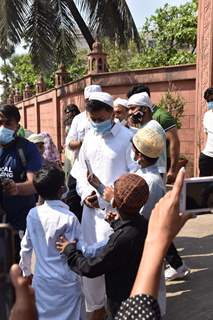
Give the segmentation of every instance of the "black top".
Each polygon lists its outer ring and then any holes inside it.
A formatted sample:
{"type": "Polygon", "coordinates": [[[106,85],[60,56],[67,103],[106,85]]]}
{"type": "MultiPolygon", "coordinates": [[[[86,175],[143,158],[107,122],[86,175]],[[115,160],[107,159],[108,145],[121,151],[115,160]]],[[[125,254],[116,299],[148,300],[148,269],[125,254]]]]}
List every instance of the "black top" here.
{"type": "Polygon", "coordinates": [[[114,232],[111,236],[106,246],[98,257],[91,258],[87,258],[83,256],[81,251],[76,250],[72,244],[69,244],[64,251],[68,258],[68,264],[72,270],[82,276],[93,278],[105,274],[106,289],[107,297],[111,300],[119,303],[128,298],[130,294],[136,275],[141,258],[147,231],[147,223],[145,219],[138,214],[133,219],[129,220],[118,221],[112,225],[114,232]]]}
{"type": "Polygon", "coordinates": [[[152,297],[148,295],[136,295],[136,296],[129,298],[125,301],[122,304],[115,318],[115,320],[133,320],[131,319],[138,320],[161,320],[161,316],[159,307],[157,301],[152,297]]]}

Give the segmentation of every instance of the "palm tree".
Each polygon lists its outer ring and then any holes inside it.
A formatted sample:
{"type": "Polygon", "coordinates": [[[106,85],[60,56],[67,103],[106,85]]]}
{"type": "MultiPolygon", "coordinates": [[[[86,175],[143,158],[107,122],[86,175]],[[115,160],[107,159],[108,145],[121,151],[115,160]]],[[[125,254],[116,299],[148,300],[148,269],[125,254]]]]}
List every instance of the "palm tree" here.
{"type": "Polygon", "coordinates": [[[127,4],[125,0],[23,0],[0,0],[0,47],[4,47],[5,44],[9,42],[15,45],[19,44],[23,38],[30,45],[29,48],[33,63],[37,69],[46,70],[52,66],[54,62],[66,61],[68,57],[69,61],[74,56],[76,49],[77,28],[79,28],[91,49],[95,36],[106,36],[115,41],[120,45],[127,47],[129,40],[132,39],[136,42],[138,50],[140,47],[140,37],[127,4]],[[87,25],[82,16],[86,16],[87,25]]]}

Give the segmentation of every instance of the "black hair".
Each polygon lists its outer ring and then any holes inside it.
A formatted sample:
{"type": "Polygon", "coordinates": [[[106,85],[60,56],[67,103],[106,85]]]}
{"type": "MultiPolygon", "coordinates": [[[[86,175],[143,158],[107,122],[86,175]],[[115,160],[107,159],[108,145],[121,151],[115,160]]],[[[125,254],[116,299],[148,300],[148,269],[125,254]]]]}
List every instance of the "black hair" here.
{"type": "Polygon", "coordinates": [[[66,126],[70,126],[72,122],[72,121],[76,115],[80,114],[80,110],[78,108],[75,104],[71,104],[67,106],[64,110],[65,114],[64,125],[66,126]]]}
{"type": "Polygon", "coordinates": [[[141,84],[139,84],[135,86],[130,89],[127,94],[128,99],[133,95],[139,93],[146,92],[149,96],[150,98],[150,90],[148,86],[141,84]]]}
{"type": "Polygon", "coordinates": [[[151,165],[153,165],[157,162],[159,158],[158,157],[156,158],[152,158],[148,157],[142,153],[141,153],[143,157],[146,161],[147,162],[151,165]]]}
{"type": "Polygon", "coordinates": [[[213,95],[213,88],[211,87],[207,89],[206,90],[204,93],[204,98],[208,103],[209,101],[209,96],[213,95]]]}
{"type": "Polygon", "coordinates": [[[18,109],[15,105],[9,104],[1,104],[0,107],[0,113],[2,113],[4,117],[8,119],[6,120],[14,120],[18,123],[19,123],[21,118],[20,113],[18,109]]]}
{"type": "Polygon", "coordinates": [[[66,114],[70,112],[75,113],[75,115],[79,114],[80,112],[80,111],[77,105],[73,104],[69,104],[71,105],[67,105],[65,109],[64,110],[64,111],[66,114]]]}
{"type": "Polygon", "coordinates": [[[105,103],[98,100],[90,100],[86,102],[86,111],[89,112],[96,112],[102,110],[106,110],[107,112],[111,112],[113,111],[113,107],[112,107],[105,103]]]}
{"type": "Polygon", "coordinates": [[[46,167],[44,167],[36,173],[33,179],[33,183],[36,190],[39,195],[45,200],[54,200],[58,199],[58,195],[61,187],[63,187],[65,183],[65,174],[63,170],[59,168],[55,165],[49,165],[46,167]]]}

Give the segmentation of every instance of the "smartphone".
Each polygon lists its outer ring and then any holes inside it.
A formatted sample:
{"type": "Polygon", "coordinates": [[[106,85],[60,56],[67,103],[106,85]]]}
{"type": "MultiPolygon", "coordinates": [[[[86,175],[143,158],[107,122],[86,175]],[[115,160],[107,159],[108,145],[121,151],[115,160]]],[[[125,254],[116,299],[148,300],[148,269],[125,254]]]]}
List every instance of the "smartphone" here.
{"type": "Polygon", "coordinates": [[[90,163],[90,161],[89,160],[85,160],[85,162],[87,169],[90,175],[91,174],[93,173],[92,170],[90,163]]]}
{"type": "Polygon", "coordinates": [[[190,213],[194,213],[197,215],[199,215],[207,213],[213,213],[213,177],[211,176],[209,177],[189,178],[184,180],[183,187],[181,195],[180,204],[180,208],[181,212],[190,213]]]}
{"type": "MultiPolygon", "coordinates": [[[[101,196],[102,196],[105,188],[105,186],[100,182],[98,187],[96,187],[93,185],[94,188],[98,191],[101,196]]],[[[89,173],[90,174],[92,175],[93,173],[89,160],[85,160],[85,161],[87,168],[87,169],[89,173]]]]}
{"type": "Polygon", "coordinates": [[[1,320],[6,320],[9,318],[9,314],[15,300],[14,290],[10,281],[9,273],[11,265],[15,263],[14,244],[14,233],[10,225],[6,224],[0,224],[0,310],[1,320]]]}

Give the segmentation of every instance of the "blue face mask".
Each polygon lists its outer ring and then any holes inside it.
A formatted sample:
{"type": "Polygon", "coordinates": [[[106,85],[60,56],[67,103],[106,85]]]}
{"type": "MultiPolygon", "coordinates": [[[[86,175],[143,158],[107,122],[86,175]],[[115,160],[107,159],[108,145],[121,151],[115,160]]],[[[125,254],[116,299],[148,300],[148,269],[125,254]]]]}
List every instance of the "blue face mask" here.
{"type": "Polygon", "coordinates": [[[91,125],[96,134],[103,134],[110,130],[112,127],[112,120],[110,119],[99,123],[94,123],[96,122],[91,121],[91,125]]]}
{"type": "Polygon", "coordinates": [[[207,103],[209,111],[210,110],[212,110],[213,108],[213,101],[211,101],[207,103]]]}
{"type": "Polygon", "coordinates": [[[15,139],[14,135],[15,137],[15,131],[11,129],[6,128],[2,126],[0,128],[0,145],[6,145],[13,141],[15,139]]]}

